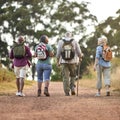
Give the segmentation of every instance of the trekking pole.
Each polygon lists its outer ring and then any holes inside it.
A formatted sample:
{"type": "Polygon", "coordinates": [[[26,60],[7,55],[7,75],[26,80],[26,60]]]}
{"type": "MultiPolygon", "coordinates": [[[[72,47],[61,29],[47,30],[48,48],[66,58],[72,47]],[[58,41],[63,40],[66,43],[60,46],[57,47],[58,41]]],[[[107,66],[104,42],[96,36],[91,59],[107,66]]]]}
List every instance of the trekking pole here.
{"type": "Polygon", "coordinates": [[[79,76],[80,72],[80,61],[78,64],[78,71],[77,75],[78,73],[77,84],[77,96],[78,96],[79,84],[79,80],[80,74],[79,76]]]}

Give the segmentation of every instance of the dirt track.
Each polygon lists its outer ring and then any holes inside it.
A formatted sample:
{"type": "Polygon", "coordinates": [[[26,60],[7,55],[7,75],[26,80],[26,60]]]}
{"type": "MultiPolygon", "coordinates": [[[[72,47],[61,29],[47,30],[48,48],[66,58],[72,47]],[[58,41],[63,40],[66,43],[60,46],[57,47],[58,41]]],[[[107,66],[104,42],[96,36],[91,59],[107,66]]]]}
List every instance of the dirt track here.
{"type": "Polygon", "coordinates": [[[51,83],[50,88],[50,92],[51,96],[46,98],[43,94],[41,97],[36,97],[37,86],[36,85],[31,88],[24,91],[26,95],[25,97],[16,97],[15,94],[7,95],[0,96],[0,120],[120,120],[120,95],[118,95],[112,92],[110,97],[106,97],[105,95],[105,91],[103,89],[101,97],[95,97],[94,95],[96,91],[95,89],[81,88],[79,88],[79,95],[77,96],[64,96],[63,90],[62,83],[51,83]]]}

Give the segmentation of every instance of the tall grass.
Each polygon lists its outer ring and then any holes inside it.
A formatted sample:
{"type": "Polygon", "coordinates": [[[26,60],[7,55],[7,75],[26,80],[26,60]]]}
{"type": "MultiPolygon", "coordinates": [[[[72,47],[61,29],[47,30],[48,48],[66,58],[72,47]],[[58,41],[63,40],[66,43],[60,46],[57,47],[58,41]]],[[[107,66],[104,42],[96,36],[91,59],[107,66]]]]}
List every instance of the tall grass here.
{"type": "MultiPolygon", "coordinates": [[[[115,90],[120,91],[120,59],[118,58],[114,58],[111,62],[112,66],[111,67],[111,89],[112,87],[114,91],[115,90]]],[[[88,71],[84,74],[83,78],[80,82],[81,87],[82,86],[94,88],[96,87],[96,73],[93,69],[93,64],[92,64],[88,66],[88,71]]],[[[104,87],[104,83],[103,81],[103,85],[104,87]]]]}
{"type": "MultiPolygon", "coordinates": [[[[0,67],[0,94],[8,92],[6,93],[10,92],[8,93],[15,91],[16,91],[17,87],[16,89],[16,79],[15,75],[13,71],[10,71],[4,68],[2,68],[1,64],[0,67]]],[[[35,83],[37,82],[33,81],[25,80],[25,88],[31,86],[35,83]]]]}
{"type": "Polygon", "coordinates": [[[111,72],[112,70],[111,77],[111,83],[112,87],[116,90],[119,90],[120,92],[120,58],[114,58],[112,61],[112,65],[111,72]]]}
{"type": "Polygon", "coordinates": [[[8,71],[8,70],[4,68],[0,68],[0,83],[3,82],[9,82],[15,80],[15,76],[13,72],[12,71],[8,71]]]}

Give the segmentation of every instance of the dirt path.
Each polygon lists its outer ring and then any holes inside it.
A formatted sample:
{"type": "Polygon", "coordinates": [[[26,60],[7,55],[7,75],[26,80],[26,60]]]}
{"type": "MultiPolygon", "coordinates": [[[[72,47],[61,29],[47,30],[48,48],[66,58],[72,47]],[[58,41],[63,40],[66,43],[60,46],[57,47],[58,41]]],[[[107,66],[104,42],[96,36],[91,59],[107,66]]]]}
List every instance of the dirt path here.
{"type": "Polygon", "coordinates": [[[0,120],[120,120],[120,96],[116,94],[112,93],[112,95],[108,97],[105,96],[105,92],[103,89],[101,97],[95,97],[94,95],[96,91],[97,90],[85,88],[79,88],[79,95],[77,96],[64,96],[62,85],[62,83],[51,83],[50,88],[51,97],[46,97],[43,95],[40,97],[36,97],[37,86],[36,85],[34,86],[30,89],[25,90],[26,97],[17,97],[13,94],[8,96],[9,95],[6,95],[0,96],[0,120]]]}

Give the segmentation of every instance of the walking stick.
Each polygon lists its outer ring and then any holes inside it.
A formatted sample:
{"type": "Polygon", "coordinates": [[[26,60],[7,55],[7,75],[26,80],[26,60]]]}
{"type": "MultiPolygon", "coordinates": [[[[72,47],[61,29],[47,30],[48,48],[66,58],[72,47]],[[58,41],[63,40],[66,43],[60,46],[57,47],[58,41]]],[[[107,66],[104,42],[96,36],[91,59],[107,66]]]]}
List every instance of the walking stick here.
{"type": "Polygon", "coordinates": [[[80,74],[79,76],[80,72],[80,63],[81,65],[80,61],[78,64],[78,71],[77,76],[78,74],[77,83],[77,96],[78,96],[79,84],[79,80],[80,74]]]}

